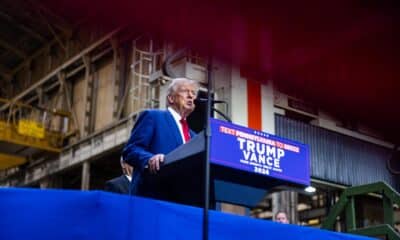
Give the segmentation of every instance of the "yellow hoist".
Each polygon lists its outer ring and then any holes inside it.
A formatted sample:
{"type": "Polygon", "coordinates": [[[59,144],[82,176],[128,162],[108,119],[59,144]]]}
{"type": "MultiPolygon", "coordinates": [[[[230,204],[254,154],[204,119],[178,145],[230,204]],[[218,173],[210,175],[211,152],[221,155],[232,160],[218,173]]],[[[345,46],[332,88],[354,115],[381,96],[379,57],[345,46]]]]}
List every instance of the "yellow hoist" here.
{"type": "Polygon", "coordinates": [[[0,112],[0,170],[23,164],[26,162],[26,156],[20,155],[17,149],[26,148],[32,148],[52,152],[60,152],[66,135],[70,134],[68,131],[70,123],[70,113],[58,110],[52,110],[17,102],[12,102],[8,100],[0,98],[0,109],[3,108],[0,112]]]}

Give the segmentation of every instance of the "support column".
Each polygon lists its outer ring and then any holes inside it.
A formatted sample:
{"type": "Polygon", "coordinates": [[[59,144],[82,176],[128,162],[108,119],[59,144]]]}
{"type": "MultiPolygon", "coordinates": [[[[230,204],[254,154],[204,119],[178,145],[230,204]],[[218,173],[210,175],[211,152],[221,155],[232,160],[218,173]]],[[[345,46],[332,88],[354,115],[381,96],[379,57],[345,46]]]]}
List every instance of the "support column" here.
{"type": "Polygon", "coordinates": [[[355,200],[354,196],[351,196],[347,205],[346,206],[346,224],[347,230],[348,232],[352,230],[356,229],[356,223],[355,206],[355,200]]]}
{"type": "Polygon", "coordinates": [[[83,136],[86,136],[90,134],[94,130],[95,102],[95,93],[94,88],[93,69],[94,68],[91,63],[91,60],[89,56],[85,55],[84,57],[83,55],[83,60],[85,67],[85,79],[86,87],[85,108],[84,124],[83,131],[83,136]]]}
{"type": "Polygon", "coordinates": [[[271,194],[272,210],[272,216],[273,220],[275,220],[275,216],[280,209],[281,205],[280,207],[280,197],[279,193],[275,193],[271,194]]]}
{"type": "Polygon", "coordinates": [[[90,163],[87,161],[83,163],[82,168],[82,175],[81,186],[81,190],[89,190],[90,188],[90,163]]]}
{"type": "Polygon", "coordinates": [[[118,45],[118,41],[115,37],[111,39],[111,43],[113,50],[113,73],[114,81],[113,88],[114,86],[113,111],[113,119],[116,120],[118,119],[119,105],[122,105],[119,100],[120,98],[119,90],[120,88],[120,78],[121,72],[120,49],[118,45]]]}
{"type": "Polygon", "coordinates": [[[297,209],[298,201],[298,194],[297,192],[291,191],[290,194],[290,199],[289,214],[290,222],[294,224],[297,224],[298,222],[298,213],[297,209]]]}

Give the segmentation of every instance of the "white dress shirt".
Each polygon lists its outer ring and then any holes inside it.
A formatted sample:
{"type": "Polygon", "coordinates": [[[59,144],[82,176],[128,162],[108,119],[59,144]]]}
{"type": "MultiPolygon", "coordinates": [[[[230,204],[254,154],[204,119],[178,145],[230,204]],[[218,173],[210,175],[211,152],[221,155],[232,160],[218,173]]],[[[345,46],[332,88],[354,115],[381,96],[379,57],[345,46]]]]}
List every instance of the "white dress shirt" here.
{"type": "Polygon", "coordinates": [[[182,126],[180,122],[181,118],[182,118],[173,108],[169,107],[168,106],[168,110],[172,115],[180,132],[183,143],[186,143],[185,138],[183,132],[182,126]]]}

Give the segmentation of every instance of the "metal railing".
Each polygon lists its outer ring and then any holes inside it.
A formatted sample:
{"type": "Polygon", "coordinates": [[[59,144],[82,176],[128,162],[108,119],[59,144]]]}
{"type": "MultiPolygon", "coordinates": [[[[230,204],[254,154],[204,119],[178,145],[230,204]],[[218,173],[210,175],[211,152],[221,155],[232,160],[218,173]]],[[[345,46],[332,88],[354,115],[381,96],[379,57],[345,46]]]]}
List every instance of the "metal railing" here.
{"type": "Polygon", "coordinates": [[[375,183],[358,186],[350,187],[345,190],[344,191],[335,205],[323,223],[321,228],[333,230],[337,219],[345,211],[346,224],[347,232],[355,234],[370,236],[384,236],[390,240],[399,240],[400,236],[394,227],[394,211],[393,207],[395,203],[400,207],[400,197],[399,193],[384,182],[375,183]],[[377,193],[381,196],[384,220],[384,223],[380,225],[370,226],[361,228],[357,228],[356,225],[355,197],[357,196],[370,194],[371,193],[377,193]]]}

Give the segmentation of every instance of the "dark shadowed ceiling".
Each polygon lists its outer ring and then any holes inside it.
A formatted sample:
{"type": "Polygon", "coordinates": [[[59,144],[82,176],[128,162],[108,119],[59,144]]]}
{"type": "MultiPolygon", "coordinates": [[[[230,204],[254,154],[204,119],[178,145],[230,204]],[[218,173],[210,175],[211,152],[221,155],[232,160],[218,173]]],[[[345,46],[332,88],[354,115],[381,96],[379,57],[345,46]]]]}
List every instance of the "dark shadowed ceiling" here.
{"type": "Polygon", "coordinates": [[[54,39],[62,41],[66,35],[71,34],[72,26],[66,19],[62,18],[56,14],[43,3],[40,1],[0,0],[0,76],[3,81],[9,81],[13,74],[20,69],[22,65],[31,59],[37,51],[54,39]]]}
{"type": "MultiPolygon", "coordinates": [[[[398,45],[400,41],[400,10],[398,1],[252,1],[225,0],[185,1],[181,0],[161,1],[91,1],[87,0],[75,1],[43,1],[0,0],[0,39],[29,55],[45,41],[52,38],[53,33],[38,12],[51,22],[54,32],[61,33],[80,20],[86,18],[101,26],[113,26],[122,24],[148,32],[156,37],[176,41],[190,46],[205,54],[211,53],[233,64],[240,63],[241,69],[253,80],[263,82],[271,80],[285,90],[302,96],[312,103],[353,121],[360,121],[383,132],[386,138],[400,144],[400,113],[398,93],[400,89],[400,51],[398,45]],[[40,38],[20,29],[20,23],[41,36],[40,38]],[[9,15],[13,20],[4,16],[9,15]]],[[[0,71],[4,77],[11,73],[24,56],[10,48],[6,50],[0,48],[0,71]]],[[[2,84],[11,84],[6,82],[3,77],[2,84]]]]}

